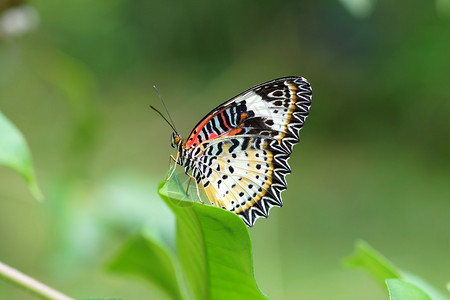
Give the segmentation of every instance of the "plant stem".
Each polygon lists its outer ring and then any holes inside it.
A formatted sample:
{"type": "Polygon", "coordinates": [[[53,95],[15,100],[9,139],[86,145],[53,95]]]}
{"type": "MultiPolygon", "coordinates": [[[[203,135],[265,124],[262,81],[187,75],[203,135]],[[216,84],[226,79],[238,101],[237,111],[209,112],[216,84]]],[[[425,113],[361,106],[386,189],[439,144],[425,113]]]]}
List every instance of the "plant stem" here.
{"type": "Polygon", "coordinates": [[[63,294],[24,274],[19,271],[4,264],[0,261],[0,277],[2,277],[16,285],[31,292],[40,297],[44,299],[55,300],[74,300],[74,299],[63,294]]]}

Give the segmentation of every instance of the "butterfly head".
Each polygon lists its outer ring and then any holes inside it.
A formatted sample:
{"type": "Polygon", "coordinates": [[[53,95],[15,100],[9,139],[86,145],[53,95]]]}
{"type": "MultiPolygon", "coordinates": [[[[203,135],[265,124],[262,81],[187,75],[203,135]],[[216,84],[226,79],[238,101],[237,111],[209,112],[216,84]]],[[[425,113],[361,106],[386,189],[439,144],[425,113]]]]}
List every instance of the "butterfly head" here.
{"type": "Polygon", "coordinates": [[[173,131],[171,138],[171,146],[174,148],[179,148],[182,143],[182,139],[180,135],[174,132],[173,131]]]}

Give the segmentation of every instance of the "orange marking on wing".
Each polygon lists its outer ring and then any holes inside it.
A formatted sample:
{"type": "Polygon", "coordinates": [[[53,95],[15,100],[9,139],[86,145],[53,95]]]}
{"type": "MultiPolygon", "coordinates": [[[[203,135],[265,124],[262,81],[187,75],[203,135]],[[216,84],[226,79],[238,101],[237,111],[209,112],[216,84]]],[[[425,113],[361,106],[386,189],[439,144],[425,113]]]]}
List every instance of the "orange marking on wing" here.
{"type": "Polygon", "coordinates": [[[231,126],[230,128],[227,123],[223,113],[221,113],[220,116],[222,119],[224,126],[231,130],[231,126]]]}
{"type": "MultiPolygon", "coordinates": [[[[223,135],[230,136],[236,135],[242,131],[242,129],[240,128],[233,129],[233,128],[229,126],[225,118],[223,113],[227,108],[228,107],[224,107],[224,108],[211,115],[206,118],[197,126],[193,132],[197,129],[197,131],[194,135],[190,136],[184,147],[187,148],[199,143],[198,139],[198,135],[199,135],[203,127],[213,118],[218,115],[222,120],[224,126],[231,131],[227,131],[220,135],[218,135],[214,133],[213,132],[209,133],[208,139],[213,139],[223,135]]],[[[242,113],[241,117],[240,122],[242,122],[247,118],[248,114],[246,113],[242,113]]]]}
{"type": "Polygon", "coordinates": [[[202,121],[193,131],[194,133],[195,129],[197,131],[193,136],[191,132],[191,136],[188,139],[187,144],[186,142],[185,148],[190,148],[194,143],[198,144],[198,136],[200,133],[203,127],[214,117],[218,114],[222,112],[226,109],[226,107],[221,110],[209,116],[202,121]]]}
{"type": "MultiPolygon", "coordinates": [[[[242,133],[242,128],[244,124],[242,123],[241,123],[238,128],[235,129],[225,134],[223,135],[229,136],[233,136],[239,134],[241,131],[242,133]]],[[[246,113],[242,113],[241,115],[240,122],[243,122],[248,116],[248,114],[246,113]]],[[[223,115],[221,115],[222,117],[223,119],[223,115]]],[[[226,124],[225,120],[224,123],[225,124],[226,124]]],[[[231,130],[231,128],[229,129],[231,130]]]]}
{"type": "Polygon", "coordinates": [[[226,134],[226,136],[232,136],[236,135],[242,131],[242,128],[237,128],[233,130],[226,134]]]}
{"type": "Polygon", "coordinates": [[[248,114],[246,113],[242,113],[241,116],[240,122],[243,122],[248,116],[248,114]]]}

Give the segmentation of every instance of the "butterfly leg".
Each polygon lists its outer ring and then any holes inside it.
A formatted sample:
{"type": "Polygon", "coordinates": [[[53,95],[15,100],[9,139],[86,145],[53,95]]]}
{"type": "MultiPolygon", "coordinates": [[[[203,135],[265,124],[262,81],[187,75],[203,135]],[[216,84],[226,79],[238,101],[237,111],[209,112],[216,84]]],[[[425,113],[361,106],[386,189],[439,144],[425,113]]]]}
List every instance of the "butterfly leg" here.
{"type": "MultiPolygon", "coordinates": [[[[196,178],[190,174],[187,174],[190,178],[189,182],[190,184],[190,180],[193,179],[196,185],[196,190],[199,201],[203,204],[205,204],[201,199],[200,195],[199,190],[198,184],[196,178]]],[[[187,189],[186,192],[187,194],[187,189]]],[[[188,185],[189,188],[189,184],[188,185]]]]}
{"type": "Polygon", "coordinates": [[[188,190],[192,179],[190,176],[189,179],[186,190],[186,195],[188,195],[188,190]]]}
{"type": "Polygon", "coordinates": [[[166,180],[166,181],[170,180],[170,179],[172,176],[176,168],[176,166],[179,156],[180,153],[178,151],[177,154],[176,158],[173,157],[173,155],[170,155],[169,160],[169,172],[172,164],[172,161],[176,162],[174,163],[174,167],[170,174],[166,180]]]}

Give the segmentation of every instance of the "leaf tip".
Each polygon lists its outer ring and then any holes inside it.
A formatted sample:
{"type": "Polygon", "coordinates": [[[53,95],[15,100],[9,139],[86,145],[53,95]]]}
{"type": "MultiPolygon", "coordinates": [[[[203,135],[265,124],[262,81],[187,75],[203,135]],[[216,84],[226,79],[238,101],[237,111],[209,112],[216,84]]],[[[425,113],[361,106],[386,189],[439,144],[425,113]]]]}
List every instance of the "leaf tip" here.
{"type": "Polygon", "coordinates": [[[39,202],[43,202],[44,200],[44,196],[36,181],[34,180],[30,181],[28,183],[30,191],[34,198],[39,202]]]}
{"type": "Polygon", "coordinates": [[[367,242],[361,239],[355,240],[353,253],[348,256],[343,258],[342,263],[345,267],[354,267],[359,266],[362,258],[365,252],[367,252],[367,249],[371,248],[367,242]]]}

